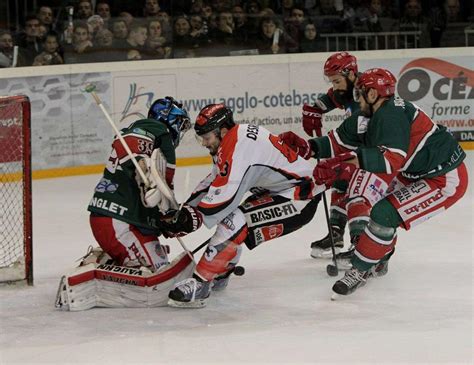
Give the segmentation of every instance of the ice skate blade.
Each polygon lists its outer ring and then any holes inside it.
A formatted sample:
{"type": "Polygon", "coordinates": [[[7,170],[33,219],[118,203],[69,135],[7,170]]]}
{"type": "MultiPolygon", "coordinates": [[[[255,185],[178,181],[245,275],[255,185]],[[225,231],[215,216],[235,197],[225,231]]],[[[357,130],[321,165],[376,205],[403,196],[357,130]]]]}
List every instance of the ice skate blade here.
{"type": "Polygon", "coordinates": [[[331,296],[331,301],[335,301],[338,300],[340,295],[334,292],[333,292],[331,296]]]}
{"type": "Polygon", "coordinates": [[[200,299],[190,302],[182,302],[171,299],[168,300],[168,305],[172,307],[179,308],[194,308],[192,309],[202,308],[206,306],[207,304],[207,298],[205,299],[200,299]]]}
{"type": "MultiPolygon", "coordinates": [[[[313,248],[311,252],[310,256],[315,259],[331,259],[332,257],[332,250],[326,250],[317,248],[313,248]]],[[[335,248],[335,254],[337,255],[340,251],[340,249],[339,248],[335,248]]]]}

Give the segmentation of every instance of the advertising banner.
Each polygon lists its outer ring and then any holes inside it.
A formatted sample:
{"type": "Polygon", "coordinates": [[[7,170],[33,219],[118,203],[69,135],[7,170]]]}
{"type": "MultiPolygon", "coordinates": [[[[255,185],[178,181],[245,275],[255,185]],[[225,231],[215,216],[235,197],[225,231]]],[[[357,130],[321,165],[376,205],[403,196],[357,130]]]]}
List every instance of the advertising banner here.
{"type": "Polygon", "coordinates": [[[4,95],[26,95],[30,98],[31,106],[31,131],[32,161],[33,169],[37,170],[93,164],[103,160],[110,149],[110,142],[113,135],[100,110],[95,104],[92,98],[86,94],[82,90],[87,83],[92,82],[98,86],[100,96],[108,108],[110,104],[110,73],[88,73],[86,74],[76,74],[50,75],[3,79],[0,84],[0,92],[4,95]]]}
{"type": "MultiPolygon", "coordinates": [[[[266,127],[275,134],[290,130],[305,136],[300,120],[303,103],[313,104],[316,99],[331,87],[323,77],[323,65],[329,53],[297,55],[251,56],[177,60],[125,62],[57,67],[62,73],[53,75],[53,67],[44,68],[48,72],[42,75],[42,67],[28,68],[27,78],[14,69],[15,78],[0,70],[0,91],[2,95],[24,94],[30,97],[32,113],[32,148],[33,166],[35,170],[101,164],[108,155],[113,134],[100,110],[89,96],[82,91],[87,83],[94,83],[105,106],[119,127],[123,127],[136,120],[145,117],[152,102],[158,98],[170,95],[182,102],[193,120],[204,106],[211,103],[224,103],[234,111],[234,119],[239,123],[250,123],[266,127]]],[[[377,67],[387,68],[398,78],[397,95],[417,104],[437,123],[447,126],[459,141],[474,142],[474,77],[472,48],[458,48],[447,54],[440,49],[354,52],[358,59],[359,71],[377,67]]],[[[207,150],[198,145],[192,133],[188,133],[177,150],[178,158],[207,156],[207,150]]],[[[323,115],[324,133],[338,127],[348,113],[341,110],[335,110],[323,115]]]]}

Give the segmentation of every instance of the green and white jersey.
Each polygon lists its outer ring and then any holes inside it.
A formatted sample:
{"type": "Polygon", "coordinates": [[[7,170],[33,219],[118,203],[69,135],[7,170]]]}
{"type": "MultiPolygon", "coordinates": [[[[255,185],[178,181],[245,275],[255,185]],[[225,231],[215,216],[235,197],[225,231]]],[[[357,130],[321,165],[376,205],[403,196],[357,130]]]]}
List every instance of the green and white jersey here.
{"type": "Polygon", "coordinates": [[[465,157],[465,153],[454,138],[444,126],[436,125],[422,110],[412,103],[399,98],[393,97],[383,103],[371,118],[366,118],[359,111],[347,119],[335,130],[330,132],[328,137],[323,137],[311,141],[319,151],[319,157],[331,157],[347,151],[356,151],[361,168],[371,172],[390,174],[397,171],[401,172],[405,177],[414,179],[441,175],[457,167],[465,157]]]}
{"type": "MultiPolygon", "coordinates": [[[[88,210],[95,214],[112,217],[136,226],[149,230],[158,234],[159,232],[157,224],[158,208],[147,208],[143,206],[138,185],[135,176],[135,166],[118,138],[116,136],[112,144],[112,149],[101,179],[95,188],[94,195],[88,206],[88,210]]],[[[168,184],[172,189],[176,161],[175,148],[168,128],[164,123],[151,119],[143,119],[135,122],[128,127],[121,130],[121,134],[124,138],[137,161],[146,156],[150,157],[154,149],[159,148],[167,161],[166,178],[168,184]]]]}

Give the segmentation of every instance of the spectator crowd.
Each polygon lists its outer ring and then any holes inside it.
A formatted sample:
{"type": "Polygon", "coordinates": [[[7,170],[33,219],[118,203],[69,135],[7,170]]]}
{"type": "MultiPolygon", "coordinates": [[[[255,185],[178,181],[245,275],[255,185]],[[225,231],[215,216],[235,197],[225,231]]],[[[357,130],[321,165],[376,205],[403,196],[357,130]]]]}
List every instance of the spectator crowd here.
{"type": "MultiPolygon", "coordinates": [[[[101,0],[76,0],[65,6],[54,6],[43,2],[33,14],[26,15],[19,30],[3,25],[7,29],[0,30],[0,67],[13,67],[98,62],[255,54],[269,54],[334,51],[333,44],[321,35],[338,34],[365,34],[371,37],[351,38],[351,43],[345,43],[347,50],[357,49],[443,47],[443,38],[449,39],[447,30],[451,24],[469,24],[472,20],[472,4],[466,0],[440,0],[436,1],[408,0],[404,1],[370,0],[281,0],[274,1],[239,0],[136,0],[124,10],[116,7],[116,2],[101,0]],[[386,38],[386,32],[397,35],[391,38],[386,38]]],[[[448,46],[464,46],[464,35],[451,37],[448,46]]]]}

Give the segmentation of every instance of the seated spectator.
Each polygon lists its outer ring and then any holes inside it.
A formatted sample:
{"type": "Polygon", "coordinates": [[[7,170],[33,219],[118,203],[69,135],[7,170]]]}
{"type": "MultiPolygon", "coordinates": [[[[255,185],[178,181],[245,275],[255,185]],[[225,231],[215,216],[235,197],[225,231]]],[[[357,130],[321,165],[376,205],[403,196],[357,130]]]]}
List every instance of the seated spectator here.
{"type": "Polygon", "coordinates": [[[303,31],[304,33],[303,27],[307,20],[304,12],[303,8],[299,7],[293,7],[290,12],[290,16],[285,20],[285,31],[288,36],[292,41],[293,46],[288,45],[288,52],[299,52],[299,45],[301,40],[303,36],[303,31]]]}
{"type": "Polygon", "coordinates": [[[326,50],[320,38],[315,24],[311,22],[307,22],[304,26],[304,30],[303,37],[300,42],[300,52],[304,53],[311,52],[322,52],[326,50]]]}
{"type": "Polygon", "coordinates": [[[10,32],[6,30],[0,30],[0,68],[15,67],[19,67],[26,66],[27,64],[23,53],[18,49],[16,60],[14,58],[14,47],[13,38],[10,32]],[[15,60],[17,62],[14,64],[15,60]]]}
{"type": "Polygon", "coordinates": [[[239,41],[240,43],[244,44],[248,41],[249,35],[249,31],[247,21],[247,17],[244,10],[241,6],[234,6],[232,9],[232,14],[234,19],[235,29],[235,36],[239,41]]]}
{"type": "Polygon", "coordinates": [[[286,43],[287,37],[283,31],[279,28],[277,23],[274,18],[263,18],[261,22],[261,29],[259,37],[256,43],[256,47],[260,54],[271,54],[286,53],[286,43]]]}
{"type": "Polygon", "coordinates": [[[207,24],[204,24],[202,17],[198,14],[194,14],[190,16],[189,22],[191,26],[190,35],[192,39],[193,47],[198,48],[207,47],[211,42],[208,35],[208,31],[207,24]]]}
{"type": "Polygon", "coordinates": [[[143,52],[147,37],[147,27],[144,23],[136,22],[131,25],[129,34],[125,40],[118,41],[113,44],[119,54],[118,57],[119,60],[136,59],[136,52],[130,53],[130,50],[136,50],[140,55],[141,60],[141,53],[143,52]],[[135,55],[135,58],[130,58],[130,54],[135,55]]]}
{"type": "Polygon", "coordinates": [[[381,32],[383,30],[382,25],[380,19],[382,17],[383,11],[381,0],[371,0],[369,4],[360,6],[356,10],[356,27],[357,31],[381,32]]]}
{"type": "Polygon", "coordinates": [[[213,45],[212,55],[217,56],[228,56],[231,52],[236,50],[242,47],[238,42],[234,35],[235,26],[232,14],[230,11],[220,12],[217,19],[217,28],[210,32],[210,38],[213,45]]]}
{"type": "Polygon", "coordinates": [[[109,3],[103,0],[101,0],[96,3],[96,14],[100,16],[103,20],[107,26],[111,18],[111,14],[110,7],[109,3]]]}
{"type": "Polygon", "coordinates": [[[39,30],[40,22],[36,16],[37,15],[30,15],[26,17],[26,18],[24,31],[19,33],[15,43],[21,48],[24,55],[25,59],[27,65],[32,65],[34,59],[42,50],[41,45],[41,41],[39,37],[39,30]]]}
{"type": "Polygon", "coordinates": [[[200,14],[203,20],[207,25],[208,27],[208,31],[211,32],[217,27],[216,14],[211,6],[207,4],[204,4],[201,9],[202,9],[201,14],[200,14]]]}
{"type": "Polygon", "coordinates": [[[160,22],[162,29],[162,36],[166,39],[168,43],[171,43],[173,38],[173,27],[171,23],[169,14],[165,11],[159,11],[157,17],[157,18],[160,22]]]}
{"type": "Polygon", "coordinates": [[[114,41],[121,41],[126,39],[128,35],[128,28],[126,22],[123,18],[114,18],[112,21],[111,30],[113,35],[114,41]]]}
{"type": "Polygon", "coordinates": [[[89,32],[92,39],[94,39],[98,31],[104,28],[104,20],[98,15],[94,15],[87,19],[87,24],[89,28],[89,32]]]}
{"type": "Polygon", "coordinates": [[[428,47],[430,43],[429,41],[428,20],[422,13],[422,8],[419,0],[408,0],[406,4],[404,13],[398,23],[395,23],[395,30],[402,32],[421,31],[420,35],[400,35],[398,41],[398,48],[421,48],[428,47]]]}
{"type": "Polygon", "coordinates": [[[41,24],[42,24],[46,27],[47,31],[48,32],[56,29],[53,29],[53,12],[51,7],[44,5],[39,7],[37,13],[37,17],[41,24]]]}
{"type": "Polygon", "coordinates": [[[146,42],[144,51],[142,53],[144,58],[149,59],[157,59],[170,58],[171,54],[171,48],[167,41],[165,37],[162,36],[162,27],[160,21],[157,19],[152,19],[148,24],[148,36],[146,42]]]}
{"type": "Polygon", "coordinates": [[[187,57],[188,50],[193,48],[193,40],[190,35],[191,27],[187,17],[182,16],[178,16],[175,20],[174,24],[173,47],[174,54],[174,58],[182,58],[187,57]]]}
{"type": "Polygon", "coordinates": [[[77,18],[79,19],[86,20],[92,16],[93,15],[93,7],[91,1],[92,0],[80,0],[77,5],[77,18]]]}
{"type": "Polygon", "coordinates": [[[429,26],[428,26],[430,34],[431,47],[440,47],[443,34],[445,32],[447,25],[447,15],[446,10],[444,5],[445,1],[443,0],[437,0],[435,4],[430,8],[429,17],[429,26]]]}
{"type": "Polygon", "coordinates": [[[87,24],[83,22],[79,22],[74,24],[73,38],[71,45],[66,45],[64,48],[64,60],[66,64],[85,63],[93,61],[90,54],[92,50],[93,45],[90,39],[89,28],[87,24]]]}
{"type": "Polygon", "coordinates": [[[92,58],[97,62],[111,62],[120,60],[120,54],[115,50],[114,45],[114,39],[113,34],[110,30],[106,29],[100,29],[96,34],[94,41],[94,46],[90,53],[92,58]]]}
{"type": "Polygon", "coordinates": [[[460,11],[460,4],[459,0],[446,0],[445,3],[445,10],[447,15],[447,19],[448,23],[458,22],[462,22],[466,20],[464,16],[460,11]]]}
{"type": "Polygon", "coordinates": [[[156,17],[157,16],[159,11],[160,11],[160,6],[158,0],[145,0],[143,10],[143,16],[146,18],[152,17],[156,17]]]}
{"type": "Polygon", "coordinates": [[[261,13],[262,9],[258,1],[251,0],[247,2],[246,6],[244,8],[247,14],[246,19],[247,17],[247,24],[246,24],[248,40],[251,42],[255,43],[260,36],[261,30],[260,26],[262,18],[261,13]]]}
{"type": "Polygon", "coordinates": [[[134,17],[128,12],[127,12],[124,11],[119,13],[119,18],[123,19],[125,22],[127,29],[130,29],[131,26],[134,21],[134,17]]]}
{"type": "Polygon", "coordinates": [[[37,66],[54,65],[64,64],[63,58],[60,54],[61,52],[58,37],[55,32],[50,32],[46,34],[43,43],[43,52],[36,56],[33,63],[33,66],[37,66]]]}

